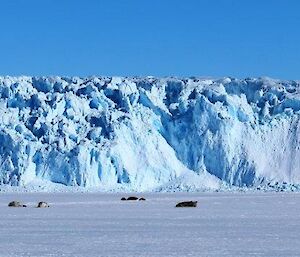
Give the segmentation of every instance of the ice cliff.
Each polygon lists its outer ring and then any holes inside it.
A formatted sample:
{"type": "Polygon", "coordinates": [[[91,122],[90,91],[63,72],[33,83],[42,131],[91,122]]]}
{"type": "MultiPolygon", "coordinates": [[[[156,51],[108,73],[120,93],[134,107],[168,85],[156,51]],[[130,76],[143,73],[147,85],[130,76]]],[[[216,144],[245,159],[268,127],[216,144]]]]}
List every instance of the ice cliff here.
{"type": "Polygon", "coordinates": [[[300,182],[300,81],[283,81],[265,78],[236,79],[232,78],[212,79],[188,78],[153,78],[91,77],[87,78],[41,77],[0,77],[0,185],[25,186],[33,183],[40,184],[52,182],[69,186],[81,186],[89,188],[144,191],[149,190],[168,190],[172,191],[189,190],[217,189],[225,185],[228,189],[232,186],[258,188],[265,186],[287,188],[297,188],[300,182]]]}

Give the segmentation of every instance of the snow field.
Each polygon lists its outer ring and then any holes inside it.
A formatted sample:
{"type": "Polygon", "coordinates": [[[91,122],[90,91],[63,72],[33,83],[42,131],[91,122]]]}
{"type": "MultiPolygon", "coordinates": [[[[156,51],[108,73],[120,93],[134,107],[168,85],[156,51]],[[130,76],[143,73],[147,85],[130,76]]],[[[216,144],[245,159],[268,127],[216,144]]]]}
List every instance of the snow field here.
{"type": "Polygon", "coordinates": [[[269,256],[277,257],[288,256],[300,256],[300,248],[299,240],[300,232],[300,194],[296,193],[177,193],[170,194],[161,193],[138,195],[146,197],[146,201],[132,202],[120,201],[121,196],[130,196],[125,194],[57,193],[53,194],[35,193],[1,193],[0,198],[0,257],[25,256],[99,256],[126,257],[141,256],[212,256],[269,256]],[[185,200],[198,200],[198,208],[174,208],[176,203],[185,200]],[[6,205],[12,200],[19,200],[29,205],[27,208],[10,208],[6,205]],[[37,202],[42,200],[50,203],[50,208],[42,209],[34,208],[37,202]]]}

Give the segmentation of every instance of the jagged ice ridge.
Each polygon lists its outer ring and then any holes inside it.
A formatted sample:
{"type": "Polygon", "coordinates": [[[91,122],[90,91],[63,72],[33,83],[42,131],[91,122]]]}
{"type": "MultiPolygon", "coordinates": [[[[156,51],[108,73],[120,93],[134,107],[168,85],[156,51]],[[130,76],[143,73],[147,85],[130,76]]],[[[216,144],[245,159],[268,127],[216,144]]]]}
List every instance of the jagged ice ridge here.
{"type": "Polygon", "coordinates": [[[207,78],[157,78],[151,77],[139,78],[111,77],[68,78],[60,77],[0,77],[0,185],[22,186],[35,185],[43,185],[45,190],[54,185],[79,186],[101,190],[168,191],[191,191],[238,187],[257,188],[264,187],[297,190],[300,183],[300,90],[299,81],[283,81],[267,78],[236,79],[232,78],[213,79],[207,78]]]}

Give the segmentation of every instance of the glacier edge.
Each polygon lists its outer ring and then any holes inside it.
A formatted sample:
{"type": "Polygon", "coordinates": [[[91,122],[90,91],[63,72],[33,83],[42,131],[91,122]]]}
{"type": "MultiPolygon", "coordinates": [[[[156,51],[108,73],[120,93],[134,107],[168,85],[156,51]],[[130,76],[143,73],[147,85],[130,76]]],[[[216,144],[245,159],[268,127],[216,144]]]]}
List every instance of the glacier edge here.
{"type": "Polygon", "coordinates": [[[300,81],[285,81],[268,78],[257,78],[237,79],[228,77],[216,79],[206,78],[156,78],[152,77],[138,78],[116,77],[24,77],[0,77],[0,185],[22,187],[38,185],[50,190],[52,184],[76,187],[95,188],[102,190],[155,191],[188,191],[228,189],[233,188],[278,188],[282,190],[298,190],[300,181],[300,81]]]}

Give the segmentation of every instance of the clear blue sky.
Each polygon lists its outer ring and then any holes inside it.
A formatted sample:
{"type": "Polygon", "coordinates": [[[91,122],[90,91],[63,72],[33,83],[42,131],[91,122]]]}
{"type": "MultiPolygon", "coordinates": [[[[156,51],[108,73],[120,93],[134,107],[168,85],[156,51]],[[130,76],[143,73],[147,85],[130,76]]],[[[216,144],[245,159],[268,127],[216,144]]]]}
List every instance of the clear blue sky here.
{"type": "Polygon", "coordinates": [[[286,79],[300,79],[300,1],[294,0],[150,0],[4,0],[0,2],[0,75],[77,75],[81,76],[94,75],[104,75],[141,76],[145,75],[164,76],[211,76],[215,77],[226,76],[244,77],[253,76],[267,76],[286,79]]]}

